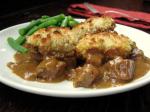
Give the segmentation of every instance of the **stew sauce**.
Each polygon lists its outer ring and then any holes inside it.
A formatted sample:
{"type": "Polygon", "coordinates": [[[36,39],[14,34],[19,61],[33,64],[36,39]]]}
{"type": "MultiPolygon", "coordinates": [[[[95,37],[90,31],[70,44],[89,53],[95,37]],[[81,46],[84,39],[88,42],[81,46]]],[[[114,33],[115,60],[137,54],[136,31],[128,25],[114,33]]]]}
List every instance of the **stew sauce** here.
{"type": "MultiPolygon", "coordinates": [[[[47,82],[59,82],[64,80],[68,80],[67,74],[71,73],[70,72],[69,70],[65,70],[64,75],[61,76],[61,75],[53,80],[43,80],[39,79],[36,75],[36,71],[37,67],[38,66],[40,62],[37,61],[33,59],[30,53],[25,54],[17,53],[16,53],[14,57],[15,57],[16,63],[11,63],[13,62],[8,63],[8,67],[12,69],[12,71],[20,77],[26,80],[34,81],[47,82]]],[[[135,60],[135,69],[134,80],[141,77],[147,73],[150,69],[150,59],[146,57],[143,59],[139,59],[135,60]]],[[[126,82],[122,81],[118,81],[115,79],[108,77],[110,76],[105,75],[101,78],[96,80],[93,85],[92,87],[99,88],[105,88],[115,86],[117,86],[128,83],[128,81],[126,82]]],[[[74,64],[74,59],[72,62],[68,62],[74,64]]]]}

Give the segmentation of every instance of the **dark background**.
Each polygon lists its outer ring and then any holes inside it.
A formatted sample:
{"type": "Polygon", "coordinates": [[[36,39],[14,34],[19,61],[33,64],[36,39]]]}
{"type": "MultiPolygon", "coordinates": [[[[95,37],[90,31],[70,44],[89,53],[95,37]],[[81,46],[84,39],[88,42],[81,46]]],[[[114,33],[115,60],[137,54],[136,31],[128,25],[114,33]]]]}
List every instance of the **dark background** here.
{"type": "Polygon", "coordinates": [[[0,16],[3,16],[8,14],[17,12],[18,11],[30,8],[36,7],[40,5],[51,3],[56,3],[56,2],[61,4],[65,4],[67,5],[74,2],[74,3],[78,3],[86,1],[90,2],[104,5],[109,6],[119,7],[122,8],[127,9],[131,9],[135,10],[138,9],[142,11],[145,11],[150,12],[150,8],[149,10],[148,7],[150,4],[149,2],[150,0],[143,0],[145,1],[141,0],[1,0],[0,7],[0,16]],[[143,2],[144,6],[143,8],[139,7],[138,3],[140,3],[143,2]],[[120,2],[119,4],[123,4],[118,6],[118,2],[120,2]],[[129,5],[126,5],[127,4],[129,5]]]}
{"type": "MultiPolygon", "coordinates": [[[[0,112],[150,112],[150,84],[138,89],[127,92],[126,92],[119,94],[102,97],[73,99],[61,98],[49,97],[31,94],[14,89],[0,83],[0,112]]],[[[6,27],[24,22],[34,19],[46,14],[51,16],[56,14],[63,13],[68,14],[67,12],[67,8],[71,3],[75,3],[84,2],[85,0],[39,0],[41,1],[35,0],[1,0],[0,7],[0,29],[6,28],[6,27]]],[[[86,0],[87,1],[93,3],[102,5],[106,6],[115,7],[128,10],[132,10],[141,11],[145,12],[150,13],[150,4],[149,0],[145,1],[141,0],[86,0]]],[[[149,33],[150,33],[150,30],[144,30],[149,33]]]]}
{"type": "Polygon", "coordinates": [[[141,11],[149,13],[150,11],[150,0],[1,0],[0,7],[0,29],[2,29],[9,26],[27,21],[28,21],[32,19],[38,18],[39,16],[47,14],[48,15],[55,15],[59,13],[63,12],[66,14],[67,14],[66,10],[69,5],[69,4],[76,3],[89,2],[105,6],[107,6],[124,9],[128,10],[132,10],[141,11]],[[14,18],[15,16],[15,20],[14,18]]]}
{"type": "Polygon", "coordinates": [[[41,6],[41,5],[50,4],[48,3],[52,4],[57,3],[59,2],[60,4],[67,5],[70,3],[75,2],[83,2],[86,0],[3,0],[3,3],[0,4],[0,8],[2,8],[0,15],[6,15],[10,13],[14,13],[18,11],[31,8],[35,8],[41,6]]]}

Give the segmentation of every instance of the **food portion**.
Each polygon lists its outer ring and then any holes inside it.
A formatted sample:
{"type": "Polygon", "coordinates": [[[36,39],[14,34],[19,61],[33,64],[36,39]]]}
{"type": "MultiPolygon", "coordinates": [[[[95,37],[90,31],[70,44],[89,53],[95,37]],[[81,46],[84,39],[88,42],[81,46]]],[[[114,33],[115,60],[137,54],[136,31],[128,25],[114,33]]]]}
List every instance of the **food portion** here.
{"type": "Polygon", "coordinates": [[[35,46],[36,46],[40,49],[44,49],[44,53],[48,53],[50,52],[57,55],[59,57],[68,55],[66,56],[69,56],[74,55],[75,51],[75,48],[80,39],[82,39],[85,35],[92,34],[99,32],[107,31],[111,31],[113,30],[115,26],[114,22],[111,18],[107,17],[103,17],[99,18],[100,17],[96,17],[94,18],[90,18],[86,20],[86,21],[76,25],[77,26],[72,27],[72,29],[68,28],[60,27],[54,27],[44,28],[39,30],[32,35],[27,37],[27,43],[32,45],[35,46]]]}
{"type": "Polygon", "coordinates": [[[99,32],[101,33],[90,34],[83,37],[85,38],[80,39],[80,40],[77,45],[76,48],[76,50],[77,54],[82,56],[86,58],[87,58],[88,52],[91,52],[88,50],[96,50],[94,51],[99,52],[105,55],[105,57],[112,58],[116,57],[117,56],[127,57],[131,52],[134,47],[135,47],[135,43],[132,41],[127,37],[123,35],[120,35],[115,32],[99,32]]]}
{"type": "Polygon", "coordinates": [[[115,25],[113,18],[103,16],[101,17],[95,17],[89,18],[83,22],[79,23],[74,19],[70,16],[66,16],[62,14],[53,17],[45,16],[41,18],[33,21],[25,28],[20,29],[19,32],[21,36],[15,40],[12,38],[7,39],[11,47],[17,50],[17,52],[14,57],[15,57],[15,62],[9,62],[8,67],[16,74],[26,80],[37,81],[49,83],[54,82],[59,82],[64,80],[68,80],[73,82],[73,87],[98,88],[104,88],[118,86],[128,83],[142,76],[147,73],[150,69],[150,59],[144,55],[143,51],[138,48],[135,43],[129,37],[119,34],[114,31],[115,25]]]}
{"type": "Polygon", "coordinates": [[[9,37],[8,40],[8,44],[14,49],[22,53],[28,52],[27,51],[27,49],[22,46],[21,45],[25,42],[27,37],[33,34],[37,31],[43,28],[52,27],[57,27],[55,26],[62,27],[68,27],[70,28],[79,23],[70,16],[65,16],[64,14],[60,14],[52,17],[47,16],[43,16],[40,18],[36,20],[32,20],[28,26],[24,28],[19,29],[19,31],[18,31],[20,35],[15,41],[13,38],[9,37]]]}

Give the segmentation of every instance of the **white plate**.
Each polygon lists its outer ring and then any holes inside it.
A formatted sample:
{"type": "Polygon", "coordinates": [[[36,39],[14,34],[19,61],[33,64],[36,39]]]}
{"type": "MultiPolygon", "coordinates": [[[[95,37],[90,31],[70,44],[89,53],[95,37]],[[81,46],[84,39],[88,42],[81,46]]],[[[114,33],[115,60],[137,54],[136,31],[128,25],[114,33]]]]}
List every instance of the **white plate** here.
{"type": "MultiPolygon", "coordinates": [[[[122,86],[109,88],[103,89],[94,89],[78,88],[74,88],[71,81],[64,81],[60,83],[42,83],[34,81],[27,81],[22,79],[16,75],[12,73],[12,72],[6,65],[8,62],[13,61],[13,56],[15,52],[12,48],[8,45],[6,40],[8,36],[16,37],[18,36],[18,32],[17,34],[18,29],[27,25],[29,23],[23,23],[25,24],[21,24],[14,26],[10,27],[1,31],[0,32],[0,78],[0,82],[17,89],[28,92],[37,94],[50,96],[65,97],[86,97],[101,96],[113,94],[131,90],[137,88],[141,87],[150,82],[150,71],[142,77],[132,82],[122,86]]],[[[133,40],[136,42],[138,47],[143,50],[146,56],[150,57],[150,35],[142,31],[129,27],[121,25],[117,25],[117,26],[115,30],[120,33],[128,36],[133,40]]]]}

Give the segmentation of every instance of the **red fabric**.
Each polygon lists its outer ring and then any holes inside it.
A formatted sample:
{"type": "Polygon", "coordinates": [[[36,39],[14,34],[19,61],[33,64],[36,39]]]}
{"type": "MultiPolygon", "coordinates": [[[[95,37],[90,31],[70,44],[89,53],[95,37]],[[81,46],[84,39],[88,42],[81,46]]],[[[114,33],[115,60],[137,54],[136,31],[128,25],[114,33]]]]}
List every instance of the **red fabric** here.
{"type": "MultiPolygon", "coordinates": [[[[89,4],[92,5],[98,12],[99,10],[99,15],[103,15],[105,12],[106,11],[115,11],[125,14],[125,15],[129,15],[130,17],[119,14],[113,13],[108,13],[104,15],[107,15],[113,18],[117,23],[122,24],[129,26],[130,26],[143,29],[150,29],[150,14],[148,13],[139,12],[135,11],[130,11],[114,8],[106,7],[98,5],[93,4],[89,4]],[[133,19],[135,18],[139,19],[137,20],[133,19]]],[[[93,13],[83,4],[73,4],[69,6],[68,11],[69,13],[82,16],[87,17],[95,16],[97,15],[93,13]]]]}

